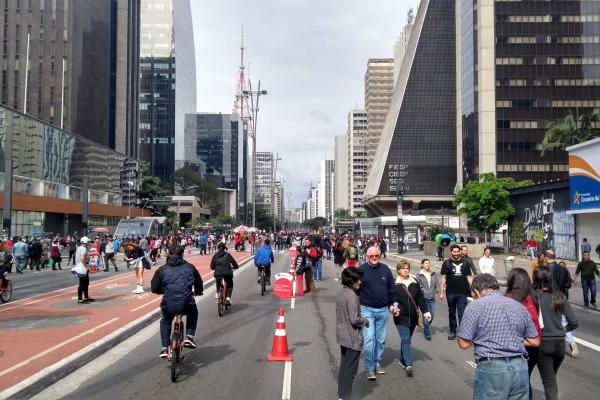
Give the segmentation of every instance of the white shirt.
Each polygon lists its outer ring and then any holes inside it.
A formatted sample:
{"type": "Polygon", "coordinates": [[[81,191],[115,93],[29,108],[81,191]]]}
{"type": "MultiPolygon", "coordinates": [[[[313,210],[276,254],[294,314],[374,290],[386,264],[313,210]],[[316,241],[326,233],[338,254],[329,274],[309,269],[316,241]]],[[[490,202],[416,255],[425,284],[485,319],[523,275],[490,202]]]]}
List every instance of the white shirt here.
{"type": "Polygon", "coordinates": [[[479,259],[479,268],[481,273],[486,273],[495,276],[495,267],[494,265],[495,261],[493,257],[489,256],[490,257],[484,256],[479,259]]]}

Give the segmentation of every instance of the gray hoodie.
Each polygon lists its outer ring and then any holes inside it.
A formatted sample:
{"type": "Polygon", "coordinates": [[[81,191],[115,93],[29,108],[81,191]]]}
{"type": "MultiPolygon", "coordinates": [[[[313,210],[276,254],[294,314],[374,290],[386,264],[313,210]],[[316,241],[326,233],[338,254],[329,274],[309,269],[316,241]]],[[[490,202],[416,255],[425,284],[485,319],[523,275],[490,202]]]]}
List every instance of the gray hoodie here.
{"type": "Polygon", "coordinates": [[[361,328],[368,323],[367,319],[360,315],[360,304],[358,296],[351,287],[343,286],[337,298],[336,311],[336,338],[340,346],[346,347],[356,351],[362,351],[363,340],[361,328]]]}
{"type": "Polygon", "coordinates": [[[439,292],[439,286],[438,275],[434,271],[430,271],[431,275],[430,283],[427,278],[424,274],[422,269],[417,276],[417,280],[423,292],[425,299],[435,299],[435,295],[439,292]]]}

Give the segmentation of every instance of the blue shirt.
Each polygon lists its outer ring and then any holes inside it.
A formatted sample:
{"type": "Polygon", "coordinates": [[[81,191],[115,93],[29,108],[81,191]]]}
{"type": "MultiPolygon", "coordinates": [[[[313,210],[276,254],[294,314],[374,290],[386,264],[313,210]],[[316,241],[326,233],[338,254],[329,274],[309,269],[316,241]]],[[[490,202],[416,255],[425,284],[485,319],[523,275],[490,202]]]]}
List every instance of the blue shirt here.
{"type": "Polygon", "coordinates": [[[198,240],[199,240],[199,244],[202,245],[206,245],[207,241],[207,236],[205,235],[201,235],[198,240]]]}
{"type": "Polygon", "coordinates": [[[478,360],[485,357],[495,358],[506,357],[512,357],[527,354],[524,344],[524,338],[533,338],[538,336],[537,332],[530,315],[525,307],[520,303],[497,292],[490,292],[483,297],[470,303],[466,308],[459,329],[458,336],[465,340],[472,341],[474,345],[475,359],[478,360]]]}
{"type": "Polygon", "coordinates": [[[581,244],[581,251],[582,253],[587,252],[591,252],[591,247],[590,243],[586,242],[581,244]]]}
{"type": "Polygon", "coordinates": [[[358,267],[362,271],[360,292],[360,304],[372,308],[386,308],[393,304],[396,298],[396,289],[394,277],[387,265],[380,263],[375,267],[367,262],[358,267]]]}

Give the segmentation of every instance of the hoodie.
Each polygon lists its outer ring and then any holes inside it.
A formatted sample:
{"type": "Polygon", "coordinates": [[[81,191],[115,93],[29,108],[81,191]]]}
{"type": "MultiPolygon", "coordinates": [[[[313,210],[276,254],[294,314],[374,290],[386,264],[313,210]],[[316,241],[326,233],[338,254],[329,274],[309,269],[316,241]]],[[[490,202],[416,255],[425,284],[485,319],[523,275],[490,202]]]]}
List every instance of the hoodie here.
{"type": "Polygon", "coordinates": [[[181,255],[174,254],[169,257],[168,262],[159,268],[154,275],[151,282],[151,292],[157,294],[163,294],[163,298],[161,304],[161,308],[173,313],[182,313],[189,305],[195,305],[194,295],[201,295],[203,291],[203,283],[200,275],[194,266],[185,261],[181,255]]]}
{"type": "Polygon", "coordinates": [[[210,266],[211,270],[215,271],[214,273],[214,277],[233,276],[233,270],[239,267],[235,259],[226,251],[223,250],[216,253],[212,258],[210,266]]]}

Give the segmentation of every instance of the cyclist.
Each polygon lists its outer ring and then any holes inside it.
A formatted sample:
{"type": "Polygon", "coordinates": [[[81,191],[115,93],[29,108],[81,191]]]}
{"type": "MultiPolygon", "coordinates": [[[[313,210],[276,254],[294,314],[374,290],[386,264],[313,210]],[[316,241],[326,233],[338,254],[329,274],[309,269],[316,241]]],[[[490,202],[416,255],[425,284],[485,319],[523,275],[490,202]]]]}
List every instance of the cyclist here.
{"type": "Polygon", "coordinates": [[[151,291],[156,294],[164,294],[161,304],[162,318],[160,322],[160,328],[162,349],[159,357],[166,358],[170,339],[172,322],[176,314],[187,315],[186,328],[186,337],[184,343],[185,347],[193,349],[197,347],[194,341],[194,337],[197,324],[198,312],[194,297],[203,294],[203,283],[200,275],[194,266],[183,259],[184,247],[176,245],[169,249],[169,257],[167,263],[160,267],[153,276],[151,283],[151,291]]]}
{"type": "Polygon", "coordinates": [[[211,270],[215,271],[214,275],[216,282],[216,291],[215,298],[218,298],[218,294],[221,288],[222,280],[224,279],[227,285],[226,301],[228,305],[231,305],[231,299],[233,287],[233,276],[234,278],[233,270],[238,269],[239,267],[236,261],[226,250],[225,244],[219,243],[217,252],[212,258],[210,266],[211,270]]]}
{"type": "Polygon", "coordinates": [[[258,282],[260,285],[260,267],[264,267],[266,281],[266,285],[270,285],[271,265],[274,261],[274,257],[272,249],[270,245],[270,240],[265,238],[264,244],[256,252],[254,256],[254,262],[257,267],[259,267],[257,271],[258,273],[258,282]]]}

